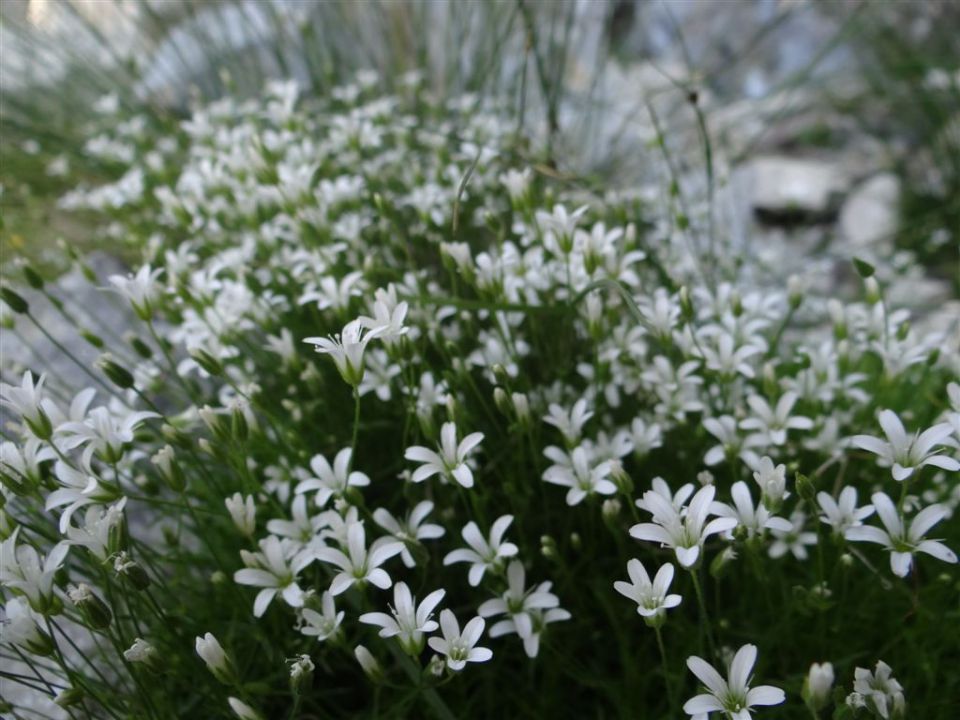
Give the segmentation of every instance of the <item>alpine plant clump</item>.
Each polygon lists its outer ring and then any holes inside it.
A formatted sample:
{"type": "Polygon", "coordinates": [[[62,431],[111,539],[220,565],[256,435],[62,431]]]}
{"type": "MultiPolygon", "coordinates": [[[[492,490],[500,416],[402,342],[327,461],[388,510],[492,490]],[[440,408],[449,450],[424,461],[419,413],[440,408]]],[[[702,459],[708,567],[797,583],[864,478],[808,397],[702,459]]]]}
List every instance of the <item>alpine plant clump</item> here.
{"type": "MultiPolygon", "coordinates": [[[[536,138],[520,138],[507,114],[476,96],[439,103],[411,75],[396,94],[383,95],[366,74],[322,103],[301,99],[294,83],[272,83],[261,100],[216,102],[169,126],[110,116],[86,148],[116,172],[114,182],[70,191],[61,206],[102,221],[104,232],[143,257],[130,274],[97,279],[90,260],[72,258],[112,302],[129,308],[129,328],[108,327],[63,296],[59,300],[78,336],[56,338],[76,370],[58,377],[40,363],[3,365],[2,511],[3,683],[22,684],[62,716],[81,718],[488,717],[871,717],[949,717],[956,600],[960,453],[960,355],[954,336],[921,333],[884,295],[885,282],[901,265],[859,262],[860,294],[829,298],[799,266],[791,278],[731,244],[720,225],[710,237],[709,204],[692,202],[680,217],[675,193],[621,192],[572,179],[542,162],[536,138]],[[91,366],[68,350],[80,343],[102,354],[91,366]]],[[[33,290],[4,286],[5,341],[38,321],[37,306],[58,290],[33,281],[33,290]]]]}

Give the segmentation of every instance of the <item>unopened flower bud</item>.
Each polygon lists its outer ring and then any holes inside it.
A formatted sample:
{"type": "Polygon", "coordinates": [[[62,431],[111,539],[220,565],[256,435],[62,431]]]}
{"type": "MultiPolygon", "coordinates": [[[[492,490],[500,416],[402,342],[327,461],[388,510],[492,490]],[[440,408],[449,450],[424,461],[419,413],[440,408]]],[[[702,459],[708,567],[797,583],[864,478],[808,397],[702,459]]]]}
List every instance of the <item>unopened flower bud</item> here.
{"type": "Polygon", "coordinates": [[[185,478],[179,464],[176,459],[175,453],[173,449],[170,445],[166,445],[151,457],[151,461],[158,469],[165,482],[176,492],[180,492],[184,490],[186,483],[185,478]]]}
{"type": "Polygon", "coordinates": [[[378,683],[383,680],[383,672],[379,663],[364,645],[358,645],[355,649],[354,653],[357,660],[364,672],[372,682],[378,683]]]}
{"type": "Polygon", "coordinates": [[[109,353],[105,353],[98,358],[96,365],[113,383],[122,389],[129,389],[133,387],[135,383],[133,375],[126,369],[117,363],[109,353]]]}
{"type": "Polygon", "coordinates": [[[823,709],[830,700],[831,691],[834,681],[834,670],[831,663],[827,662],[821,664],[813,663],[810,668],[808,674],[803,683],[802,696],[806,704],[815,712],[823,709]]]}
{"type": "Polygon", "coordinates": [[[84,700],[85,694],[80,688],[71,687],[63,690],[54,697],[54,703],[62,708],[68,708],[78,704],[84,700]]]}
{"type": "Polygon", "coordinates": [[[26,300],[16,292],[6,287],[0,287],[0,297],[11,309],[14,313],[21,314],[25,314],[29,312],[29,306],[26,300]]]}
{"type": "Polygon", "coordinates": [[[24,262],[22,266],[23,275],[30,287],[36,290],[42,290],[44,286],[44,281],[37,271],[28,263],[24,262]]]}
{"type": "Polygon", "coordinates": [[[235,697],[228,697],[228,704],[235,715],[241,720],[264,720],[262,715],[247,704],[235,697]]]}
{"type": "Polygon", "coordinates": [[[89,344],[98,350],[102,350],[105,346],[104,340],[98,335],[85,328],[81,328],[79,331],[80,336],[89,344]]]}
{"type": "Polygon", "coordinates": [[[238,492],[225,500],[225,505],[235,526],[244,536],[249,537],[253,535],[256,524],[256,508],[252,494],[244,497],[238,492]]]}
{"type": "Polygon", "coordinates": [[[714,475],[708,470],[704,470],[697,473],[697,480],[701,486],[705,487],[709,485],[713,485],[715,481],[714,475]]]}
{"type": "Polygon", "coordinates": [[[870,277],[864,280],[865,296],[866,301],[872,306],[881,301],[882,296],[879,284],[875,277],[870,277]]]}
{"type": "Polygon", "coordinates": [[[804,286],[802,280],[796,275],[790,275],[787,280],[788,301],[791,309],[797,309],[802,303],[804,295],[804,286]]]}
{"type": "Polygon", "coordinates": [[[238,678],[232,661],[215,636],[208,632],[202,637],[195,637],[195,651],[204,662],[212,674],[221,682],[228,685],[234,684],[238,678]]]}
{"type": "Polygon", "coordinates": [[[505,416],[509,418],[512,414],[512,405],[509,397],[505,390],[501,387],[497,386],[494,390],[493,397],[496,408],[505,416]]]}
{"type": "Polygon", "coordinates": [[[531,416],[529,402],[527,395],[523,393],[515,392],[510,395],[517,420],[522,427],[526,428],[530,426],[531,416]]]}
{"type": "Polygon", "coordinates": [[[722,550],[712,561],[709,567],[709,572],[712,577],[718,579],[725,575],[727,570],[731,563],[735,561],[737,557],[737,553],[732,546],[728,546],[722,550]]]}
{"type": "Polygon", "coordinates": [[[222,363],[216,358],[204,349],[194,349],[190,354],[192,359],[206,372],[210,375],[215,377],[221,375],[224,369],[222,363]]]}

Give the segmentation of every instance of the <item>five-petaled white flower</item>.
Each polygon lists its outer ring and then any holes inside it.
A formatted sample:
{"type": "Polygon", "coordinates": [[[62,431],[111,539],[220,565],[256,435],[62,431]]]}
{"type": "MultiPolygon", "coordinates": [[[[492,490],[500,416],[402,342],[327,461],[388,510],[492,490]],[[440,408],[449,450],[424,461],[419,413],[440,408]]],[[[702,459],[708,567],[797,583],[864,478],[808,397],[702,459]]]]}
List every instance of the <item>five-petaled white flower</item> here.
{"type": "Polygon", "coordinates": [[[532,658],[538,654],[540,637],[547,623],[571,618],[567,611],[559,609],[559,598],[551,592],[552,583],[544,582],[527,590],[525,584],[525,570],[521,561],[513,560],[507,568],[508,587],[502,596],[485,601],[478,609],[478,615],[485,618],[497,615],[507,615],[507,619],[495,623],[490,630],[491,639],[509,633],[516,633],[522,640],[526,654],[532,658]]]}
{"type": "Polygon", "coordinates": [[[384,538],[380,538],[374,541],[368,550],[366,546],[364,525],[360,522],[354,522],[348,526],[346,541],[347,553],[337,549],[327,547],[316,549],[315,554],[318,559],[332,564],[340,568],[341,572],[334,577],[330,587],[331,594],[335,596],[341,594],[356,583],[369,582],[381,589],[387,589],[393,584],[387,572],[380,567],[385,561],[402,551],[403,547],[402,543],[384,538]]]}
{"type": "Polygon", "coordinates": [[[40,439],[48,439],[52,431],[51,421],[43,407],[43,384],[46,376],[42,374],[35,384],[32,374],[28,371],[23,374],[20,388],[6,383],[0,383],[0,406],[8,407],[21,416],[31,432],[40,439]]]}
{"type": "Polygon", "coordinates": [[[679,605],[683,598],[677,594],[668,594],[674,575],[674,566],[668,562],[659,568],[652,582],[645,568],[639,559],[634,558],[628,561],[627,569],[630,582],[620,581],[614,582],[614,590],[637,603],[637,611],[648,624],[656,624],[664,618],[666,611],[679,605]]]}
{"type": "Polygon", "coordinates": [[[585,399],[579,399],[569,411],[554,402],[548,407],[549,413],[543,417],[543,421],[557,428],[563,436],[565,441],[571,447],[579,442],[584,424],[593,416],[593,412],[587,409],[587,403],[585,399]]]}
{"type": "Polygon", "coordinates": [[[399,581],[394,587],[394,603],[390,614],[379,612],[365,613],[358,618],[361,622],[381,627],[379,635],[384,638],[396,637],[406,653],[417,656],[424,648],[424,634],[432,632],[437,629],[438,623],[432,619],[432,613],[445,595],[445,591],[441,589],[428,594],[418,606],[407,585],[399,581]]]}
{"type": "Polygon", "coordinates": [[[578,504],[590,494],[611,495],[617,493],[617,487],[609,478],[611,470],[611,464],[608,460],[595,465],[590,462],[586,451],[582,446],[578,446],[572,452],[569,459],[569,465],[556,464],[548,468],[543,475],[543,480],[549,483],[569,487],[566,497],[566,502],[570,507],[578,504]]]}
{"type": "Polygon", "coordinates": [[[503,560],[517,555],[519,551],[515,544],[503,541],[503,536],[513,520],[513,515],[504,515],[494,522],[490,532],[489,541],[484,538],[475,522],[469,521],[462,531],[462,537],[470,547],[455,550],[447,554],[444,559],[444,566],[459,562],[472,563],[467,576],[470,586],[478,586],[487,569],[494,571],[502,567],[503,560]]]}
{"type": "MultiPolygon", "coordinates": [[[[792,529],[791,523],[784,518],[771,516],[770,512],[764,505],[754,506],[749,487],[745,481],[738,481],[731,487],[731,493],[734,503],[733,507],[721,502],[713,502],[711,510],[716,516],[733,518],[737,521],[737,525],[745,529],[749,538],[761,535],[768,529],[776,529],[781,531],[788,532],[792,529]]],[[[732,539],[732,533],[729,529],[725,534],[726,539],[732,539]]]]}
{"type": "Polygon", "coordinates": [[[446,664],[449,669],[456,672],[462,670],[468,662],[484,662],[490,660],[494,654],[490,649],[482,647],[476,647],[485,627],[485,621],[480,617],[475,617],[468,622],[461,633],[459,624],[453,612],[445,608],[440,615],[440,627],[443,637],[431,637],[428,641],[430,648],[446,657],[446,664]]]}
{"type": "Polygon", "coordinates": [[[403,520],[399,520],[386,510],[381,507],[374,511],[373,518],[378,525],[389,532],[397,540],[403,543],[404,547],[401,553],[401,558],[407,568],[412,568],[416,566],[416,561],[410,550],[410,546],[418,547],[421,540],[434,539],[441,537],[445,534],[445,529],[439,525],[423,522],[434,507],[433,501],[424,500],[417,504],[403,520]]]}
{"type": "Polygon", "coordinates": [[[731,529],[737,525],[736,518],[722,517],[706,522],[710,513],[715,491],[714,486],[709,485],[700,489],[693,497],[687,510],[683,515],[659,493],[651,491],[644,493],[643,500],[648,511],[652,513],[654,522],[634,525],[629,532],[636,539],[657,542],[664,546],[673,548],[680,565],[686,569],[694,568],[700,558],[702,546],[706,538],[715,533],[721,533],[731,529]]]}
{"type": "Polygon", "coordinates": [[[710,713],[717,712],[725,714],[728,720],[749,720],[753,706],[768,706],[784,703],[785,697],[783,690],[772,686],[749,687],[751,672],[756,661],[757,649],[755,645],[747,644],[739,649],[731,662],[726,681],[708,662],[697,656],[687,658],[687,666],[706,687],[709,692],[695,696],[684,704],[683,710],[695,720],[706,720],[710,713]]]}
{"type": "Polygon", "coordinates": [[[148,264],[141,267],[135,275],[112,275],[108,277],[109,282],[113,285],[112,289],[127,298],[137,315],[143,320],[149,320],[152,313],[152,305],[160,288],[158,278],[163,272],[163,268],[152,269],[148,264]]]}
{"type": "Polygon", "coordinates": [[[358,471],[350,471],[352,452],[352,448],[344,448],[337,453],[332,467],[322,454],[314,455],[310,462],[310,467],[315,476],[300,482],[294,491],[298,494],[317,490],[316,501],[317,506],[322,507],[333,497],[341,497],[348,487],[364,487],[370,485],[370,478],[365,474],[358,471]]]}
{"type": "Polygon", "coordinates": [[[54,577],[68,553],[70,546],[67,542],[61,542],[54,546],[44,560],[33,546],[17,543],[20,528],[18,525],[7,539],[0,544],[0,585],[7,587],[24,596],[35,611],[44,614],[56,610],[60,604],[54,593],[54,577]]]}
{"type": "Polygon", "coordinates": [[[948,515],[948,511],[944,506],[936,504],[928,506],[915,515],[908,527],[893,502],[886,494],[878,492],[873,494],[871,498],[877,513],[886,530],[872,526],[864,525],[849,528],[846,532],[846,539],[853,541],[870,542],[882,545],[891,552],[890,563],[892,572],[900,577],[905,577],[909,574],[913,561],[913,555],[917,552],[925,553],[947,563],[957,563],[958,559],[956,554],[940,541],[924,539],[924,535],[935,525],[948,515]]]}
{"type": "Polygon", "coordinates": [[[321,612],[305,606],[301,612],[303,623],[299,630],[303,635],[315,637],[320,641],[324,641],[332,637],[336,634],[345,615],[344,611],[337,611],[335,606],[334,597],[329,591],[324,591],[321,597],[321,612]]]}
{"type": "Polygon", "coordinates": [[[405,459],[422,463],[412,474],[411,481],[417,484],[439,473],[446,480],[453,480],[465,488],[471,488],[474,483],[473,473],[469,465],[469,454],[484,438],[483,433],[477,432],[467,435],[458,445],[456,424],[448,421],[441,427],[441,440],[438,453],[424,446],[412,446],[405,451],[405,459]]]}
{"type": "Polygon", "coordinates": [[[774,407],[769,404],[767,400],[757,395],[753,395],[747,398],[747,402],[753,412],[752,416],[740,421],[740,428],[756,431],[752,437],[767,444],[782,445],[786,442],[788,430],[793,429],[809,430],[815,426],[810,418],[803,416],[791,416],[791,412],[798,399],[796,392],[789,391],[783,394],[774,407]]]}
{"type": "Polygon", "coordinates": [[[303,592],[297,583],[297,574],[314,560],[313,554],[300,548],[298,543],[270,535],[259,542],[260,552],[252,553],[241,549],[241,556],[246,567],[234,572],[234,581],[240,584],[264,588],[256,595],[253,612],[255,617],[261,617],[277,594],[281,594],[285,602],[292,607],[301,607],[303,603],[303,592]]]}
{"type": "Polygon", "coordinates": [[[891,467],[893,479],[903,481],[912,476],[915,471],[924,466],[930,465],[951,471],[960,470],[960,462],[945,455],[939,455],[935,451],[954,431],[950,423],[941,423],[913,436],[908,436],[902,422],[896,413],[891,410],[884,410],[879,415],[879,422],[887,438],[887,442],[870,435],[856,435],[851,439],[854,445],[879,456],[877,464],[883,467],[891,467]]]}
{"type": "Polygon", "coordinates": [[[905,700],[902,686],[892,675],[892,668],[881,660],[876,663],[875,671],[871,673],[868,669],[856,667],[854,673],[854,692],[860,696],[869,709],[874,710],[879,716],[885,720],[893,715],[903,717],[905,709],[905,700]]]}
{"type": "Polygon", "coordinates": [[[841,491],[837,500],[827,493],[822,491],[817,494],[817,501],[822,512],[821,521],[831,526],[834,532],[842,536],[851,528],[861,526],[862,521],[874,513],[874,506],[869,504],[857,509],[858,494],[856,488],[847,485],[841,491]]]}

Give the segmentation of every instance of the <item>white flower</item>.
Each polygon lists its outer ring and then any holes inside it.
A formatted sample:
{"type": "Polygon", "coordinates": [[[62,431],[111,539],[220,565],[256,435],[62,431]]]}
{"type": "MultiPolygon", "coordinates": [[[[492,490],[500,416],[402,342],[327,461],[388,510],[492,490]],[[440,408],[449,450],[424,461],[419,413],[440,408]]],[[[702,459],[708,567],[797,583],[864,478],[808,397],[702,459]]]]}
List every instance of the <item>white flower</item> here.
{"type": "Polygon", "coordinates": [[[814,424],[810,418],[802,416],[791,417],[790,413],[799,398],[795,392],[790,391],[783,394],[773,409],[763,397],[753,395],[747,398],[747,402],[753,412],[753,416],[746,418],[740,422],[740,427],[749,430],[754,430],[756,438],[766,444],[782,445],[786,442],[788,430],[793,429],[809,430],[813,428],[814,424]]]}
{"type": "Polygon", "coordinates": [[[703,424],[706,430],[718,440],[719,444],[713,446],[708,449],[704,457],[704,463],[708,466],[714,466],[728,458],[738,456],[749,465],[757,461],[757,455],[748,448],[763,444],[755,435],[744,438],[738,433],[737,422],[735,418],[729,415],[722,415],[717,417],[704,418],[703,424]]]}
{"type": "Polygon", "coordinates": [[[51,422],[43,408],[43,384],[45,380],[45,375],[41,375],[38,381],[34,383],[32,374],[28,371],[24,373],[20,387],[13,386],[6,383],[0,383],[0,405],[9,408],[21,417],[35,436],[41,439],[48,439],[52,431],[51,422]]]}
{"type": "Polygon", "coordinates": [[[438,474],[447,480],[453,480],[465,488],[471,488],[474,483],[473,473],[468,463],[468,455],[484,438],[483,433],[476,432],[468,435],[458,444],[456,425],[452,422],[446,422],[441,429],[441,442],[439,446],[439,453],[422,446],[412,446],[405,451],[405,459],[423,464],[415,470],[411,478],[411,482],[418,483],[438,474]]]}
{"type": "Polygon", "coordinates": [[[241,549],[241,557],[247,567],[234,572],[234,581],[240,584],[263,588],[258,594],[254,603],[254,616],[258,618],[262,616],[276,595],[280,593],[286,603],[292,607],[303,607],[303,592],[297,583],[297,574],[313,561],[314,557],[309,551],[299,549],[298,544],[270,535],[259,542],[260,552],[252,553],[241,549]]]}
{"type": "Polygon", "coordinates": [[[144,320],[148,320],[152,314],[152,305],[161,286],[157,279],[163,272],[163,268],[154,269],[148,264],[141,267],[135,275],[124,276],[120,275],[112,275],[108,277],[109,282],[114,286],[114,290],[128,299],[137,315],[144,320]]]}
{"type": "Polygon", "coordinates": [[[41,630],[28,603],[22,598],[15,597],[6,601],[3,609],[6,617],[3,626],[2,641],[24,649],[39,656],[46,656],[51,654],[54,649],[53,640],[41,630]]]}
{"type": "Polygon", "coordinates": [[[707,662],[700,657],[692,656],[687,659],[687,666],[691,671],[706,687],[709,692],[695,696],[684,704],[683,711],[696,720],[706,720],[710,713],[717,712],[723,713],[730,720],[749,720],[752,714],[750,709],[756,706],[766,706],[782,704],[786,698],[783,690],[772,686],[749,687],[751,672],[756,661],[757,649],[755,645],[747,644],[739,649],[731,662],[726,680],[707,662]]]}
{"type": "Polygon", "coordinates": [[[364,526],[361,522],[354,522],[348,526],[346,541],[347,553],[333,548],[321,548],[315,551],[316,557],[321,560],[332,564],[340,568],[341,572],[334,577],[330,587],[331,594],[335,596],[342,593],[358,582],[369,582],[381,589],[388,589],[392,582],[387,572],[380,567],[385,561],[402,551],[403,543],[382,538],[375,541],[367,551],[364,526]]]}
{"type": "Polygon", "coordinates": [[[774,466],[772,459],[764,455],[753,468],[753,477],[761,489],[763,503],[768,509],[776,510],[785,498],[790,496],[786,491],[786,468],[784,464],[774,466]]]}
{"type": "Polygon", "coordinates": [[[799,510],[794,510],[790,517],[789,528],[774,527],[770,530],[776,539],[771,544],[769,550],[770,557],[775,558],[783,557],[789,550],[797,560],[805,560],[808,556],[806,546],[817,544],[817,534],[812,532],[804,532],[806,514],[799,510]]]}
{"type": "Polygon", "coordinates": [[[251,537],[255,531],[256,523],[256,507],[252,495],[243,496],[238,492],[232,496],[225,499],[224,503],[236,528],[246,537],[251,537]]]}
{"type": "MultiPolygon", "coordinates": [[[[678,514],[685,509],[685,504],[689,497],[693,494],[695,487],[693,483],[686,483],[679,488],[676,493],[673,493],[666,482],[659,476],[652,479],[651,483],[652,489],[644,493],[645,498],[648,492],[659,496],[669,504],[673,509],[678,514]]],[[[635,506],[654,515],[654,509],[644,501],[643,497],[635,501],[635,506]]],[[[661,504],[655,502],[654,506],[661,507],[661,504]]]]}
{"type": "Polygon", "coordinates": [[[949,514],[944,506],[936,504],[926,507],[915,515],[908,528],[893,502],[885,493],[873,493],[871,499],[878,515],[886,530],[866,525],[849,528],[846,532],[846,538],[851,541],[870,542],[882,545],[891,552],[890,561],[891,571],[900,577],[905,577],[909,574],[913,561],[913,554],[917,552],[925,553],[945,562],[953,564],[959,562],[956,554],[940,541],[924,539],[925,533],[949,514]]]}
{"type": "Polygon", "coordinates": [[[617,489],[616,485],[608,478],[611,471],[611,464],[608,460],[591,467],[585,448],[581,446],[574,449],[571,454],[569,466],[557,464],[550,467],[543,473],[543,480],[549,483],[564,486],[570,488],[566,497],[566,502],[570,507],[578,504],[590,494],[612,495],[616,493],[617,489]]]}
{"type": "Polygon", "coordinates": [[[224,683],[230,684],[235,677],[233,663],[220,644],[216,637],[208,631],[203,637],[198,636],[195,640],[195,646],[196,652],[205,663],[212,674],[224,683]]]}
{"type": "MultiPolygon", "coordinates": [[[[746,530],[748,539],[763,534],[764,530],[775,529],[788,533],[792,528],[791,523],[784,518],[772,517],[769,510],[764,506],[755,507],[747,483],[743,481],[738,481],[731,487],[731,493],[734,503],[734,507],[720,502],[713,502],[711,510],[716,516],[734,518],[739,526],[746,530]]],[[[732,539],[732,530],[725,533],[728,539],[732,539]]]]}
{"type": "Polygon", "coordinates": [[[560,204],[556,204],[551,213],[540,209],[536,213],[536,221],[543,233],[549,237],[548,246],[553,250],[559,249],[562,254],[569,254],[572,249],[573,234],[581,218],[588,210],[588,206],[581,206],[571,213],[567,211],[566,207],[560,204]],[[559,248],[552,247],[553,244],[559,245],[559,248]]]}
{"type": "Polygon", "coordinates": [[[700,558],[703,543],[710,535],[727,531],[736,526],[737,519],[720,517],[707,522],[715,492],[715,487],[711,485],[702,488],[694,495],[684,517],[669,502],[656,492],[648,491],[643,495],[643,501],[653,516],[654,523],[643,523],[635,525],[630,529],[631,536],[637,539],[660,543],[664,546],[673,548],[680,565],[686,569],[694,568],[700,558]]]}
{"type": "Polygon", "coordinates": [[[42,482],[41,464],[58,457],[54,449],[35,437],[30,437],[21,447],[13,442],[3,441],[0,445],[0,476],[5,484],[19,494],[25,494],[42,482]]]}
{"type": "Polygon", "coordinates": [[[515,201],[523,198],[528,190],[530,182],[532,178],[532,172],[530,168],[526,168],[521,171],[513,169],[508,169],[502,174],[498,178],[500,182],[506,189],[511,199],[515,201]]]}
{"type": "Polygon", "coordinates": [[[434,505],[432,501],[424,500],[417,504],[408,514],[402,522],[383,508],[379,508],[373,512],[373,520],[396,539],[405,545],[401,553],[401,558],[407,568],[412,568],[417,565],[408,545],[419,545],[421,540],[441,538],[445,533],[445,529],[439,525],[423,522],[433,509],[434,505]]]}
{"type": "Polygon", "coordinates": [[[364,645],[358,645],[355,649],[354,653],[355,657],[366,675],[375,682],[379,682],[383,676],[382,668],[376,659],[364,645]]]}
{"type": "Polygon", "coordinates": [[[862,697],[868,707],[886,720],[892,716],[903,716],[905,711],[905,700],[902,686],[892,675],[892,668],[881,660],[877,662],[874,673],[864,668],[855,668],[854,691],[862,697]]]}
{"type": "Polygon", "coordinates": [[[321,613],[308,607],[304,607],[301,612],[305,624],[300,627],[300,631],[303,635],[315,637],[320,641],[325,641],[336,634],[343,620],[345,613],[336,609],[333,595],[328,591],[324,591],[321,597],[321,613]]]}
{"type": "Polygon", "coordinates": [[[8,587],[25,596],[34,610],[44,614],[56,609],[60,604],[54,593],[54,579],[69,550],[69,543],[63,542],[56,544],[43,560],[35,548],[29,545],[16,545],[20,528],[19,525],[8,538],[0,544],[0,585],[8,587]]]}
{"type": "Polygon", "coordinates": [[[877,464],[883,467],[892,467],[892,475],[895,480],[902,481],[912,476],[915,471],[924,466],[931,465],[950,471],[960,470],[960,462],[944,455],[938,455],[933,451],[939,446],[953,433],[951,423],[941,423],[911,437],[907,433],[899,417],[891,410],[884,410],[879,415],[879,422],[887,438],[886,442],[876,437],[865,435],[857,435],[852,438],[852,444],[879,456],[877,464]]]}
{"type": "Polygon", "coordinates": [[[363,326],[375,332],[378,338],[384,341],[386,345],[391,346],[410,330],[403,324],[408,311],[408,302],[398,300],[395,286],[391,284],[388,289],[376,289],[373,307],[373,317],[361,316],[358,320],[363,326]]]}
{"type": "Polygon", "coordinates": [[[547,581],[527,590],[525,586],[525,570],[521,561],[513,560],[507,568],[508,587],[501,597],[490,599],[481,604],[477,614],[485,618],[497,615],[508,615],[507,619],[494,624],[490,631],[490,637],[497,637],[509,633],[517,633],[523,642],[526,654],[532,658],[538,654],[540,636],[547,622],[569,619],[570,615],[567,611],[559,609],[559,598],[550,591],[552,584],[547,581]]]}
{"type": "Polygon", "coordinates": [[[123,522],[123,512],[126,502],[126,498],[121,498],[118,502],[105,509],[99,506],[88,507],[85,514],[83,527],[67,526],[65,534],[70,545],[85,546],[100,562],[105,562],[111,553],[111,533],[123,522]]]}
{"type": "Polygon", "coordinates": [[[763,351],[759,347],[748,344],[737,347],[734,339],[728,332],[719,332],[716,337],[716,348],[706,343],[700,346],[707,368],[716,372],[727,378],[732,378],[736,373],[748,378],[753,378],[755,373],[752,367],[746,360],[763,351]]]}
{"type": "Polygon", "coordinates": [[[554,426],[560,431],[568,445],[573,446],[579,442],[584,424],[593,416],[593,412],[587,410],[587,403],[585,399],[579,399],[569,411],[554,403],[550,404],[548,415],[543,417],[544,422],[554,426]]]}
{"type": "Polygon", "coordinates": [[[321,507],[325,505],[331,497],[341,497],[348,487],[364,487],[370,485],[370,478],[365,474],[358,471],[350,471],[352,452],[352,448],[344,448],[336,455],[332,469],[326,458],[320,454],[315,455],[310,462],[310,467],[315,476],[298,483],[295,492],[299,494],[317,489],[316,502],[317,506],[321,507]]]}
{"type": "Polygon", "coordinates": [[[305,338],[303,342],[315,345],[317,353],[327,354],[331,356],[340,375],[347,384],[356,388],[362,382],[364,374],[364,353],[369,342],[377,336],[377,330],[364,333],[364,328],[357,319],[344,325],[341,333],[326,338],[320,337],[313,337],[305,338]]]}
{"type": "Polygon", "coordinates": [[[437,622],[431,619],[433,611],[446,594],[444,590],[436,590],[425,597],[418,607],[406,583],[400,582],[394,586],[394,605],[391,609],[391,614],[378,612],[366,613],[359,617],[360,622],[381,627],[379,635],[384,638],[397,637],[405,652],[416,656],[422,651],[424,644],[424,634],[432,632],[438,628],[437,622]]]}
{"type": "Polygon", "coordinates": [[[513,520],[513,515],[504,515],[493,523],[488,540],[484,538],[475,522],[469,521],[462,531],[462,537],[470,547],[452,551],[445,556],[443,563],[447,565],[459,562],[472,563],[468,575],[468,581],[471,586],[478,586],[486,570],[496,571],[501,567],[504,559],[515,556],[519,551],[515,544],[503,541],[503,536],[513,520]]]}
{"type": "Polygon", "coordinates": [[[123,652],[123,656],[128,662],[135,663],[151,663],[157,660],[159,655],[155,647],[148,642],[141,638],[136,638],[132,646],[123,652]]]}
{"type": "Polygon", "coordinates": [[[838,500],[834,500],[832,496],[822,491],[817,494],[817,501],[822,512],[821,521],[831,526],[834,532],[842,536],[851,528],[861,526],[862,521],[874,513],[874,506],[869,504],[857,509],[857,489],[851,486],[846,486],[840,493],[838,500]]]}
{"type": "Polygon", "coordinates": [[[62,462],[58,460],[54,467],[54,475],[63,486],[47,495],[44,509],[49,510],[67,505],[60,517],[59,528],[61,533],[66,534],[73,513],[80,508],[95,503],[107,503],[118,499],[119,493],[115,487],[105,484],[95,476],[87,463],[82,463],[83,473],[62,462]]]}
{"type": "Polygon", "coordinates": [[[674,566],[668,562],[659,568],[652,582],[640,559],[630,559],[626,565],[630,582],[616,581],[613,586],[616,591],[638,604],[637,611],[646,621],[653,623],[663,618],[667,609],[678,606],[683,598],[677,594],[668,594],[674,575],[674,566]]]}
{"type": "Polygon", "coordinates": [[[308,513],[306,495],[297,495],[294,499],[291,506],[291,520],[279,519],[273,519],[269,520],[266,527],[268,532],[281,537],[289,538],[302,546],[307,544],[317,536],[324,524],[322,513],[311,517],[308,513]]]}
{"type": "Polygon", "coordinates": [[[84,422],[66,422],[57,429],[57,434],[63,438],[62,445],[64,449],[72,449],[87,444],[83,456],[84,462],[89,462],[94,453],[108,463],[115,463],[122,457],[124,446],[134,440],[134,431],[144,420],[160,417],[157,413],[149,411],[130,412],[122,416],[115,415],[106,406],[92,409],[84,422]]]}
{"type": "Polygon", "coordinates": [[[431,637],[428,641],[430,648],[446,657],[446,664],[449,669],[456,672],[461,670],[465,667],[467,662],[484,662],[490,660],[493,654],[488,648],[476,647],[485,627],[485,621],[479,617],[475,617],[468,622],[461,633],[459,624],[453,612],[445,608],[440,615],[440,626],[443,637],[431,637]]]}

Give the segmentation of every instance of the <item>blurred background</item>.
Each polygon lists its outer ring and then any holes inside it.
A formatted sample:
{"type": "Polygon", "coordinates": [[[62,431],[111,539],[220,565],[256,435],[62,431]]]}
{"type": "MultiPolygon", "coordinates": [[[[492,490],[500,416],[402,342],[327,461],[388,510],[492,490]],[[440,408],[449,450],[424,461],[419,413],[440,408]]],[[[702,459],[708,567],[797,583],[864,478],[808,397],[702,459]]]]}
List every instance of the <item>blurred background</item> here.
{"type": "Polygon", "coordinates": [[[543,162],[563,176],[587,179],[595,185],[664,193],[666,164],[689,198],[710,197],[734,246],[803,256],[826,249],[837,256],[911,253],[927,270],[900,293],[913,304],[937,309],[960,291],[960,3],[953,0],[901,2],[770,0],[4,0],[0,5],[0,167],[3,274],[14,272],[11,261],[23,255],[54,271],[64,256],[56,243],[123,254],[84,213],[67,212],[60,200],[69,190],[118,179],[139,137],[186,118],[192,105],[225,96],[258,96],[269,79],[295,79],[305,96],[322,96],[365,71],[388,92],[414,71],[439,98],[476,94],[501,102],[523,134],[545,147],[543,162]],[[105,123],[132,141],[113,158],[96,143],[105,123]]]}

